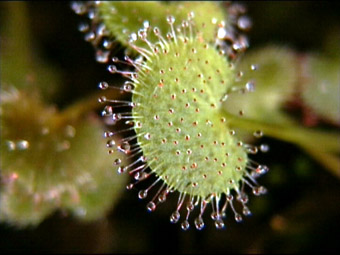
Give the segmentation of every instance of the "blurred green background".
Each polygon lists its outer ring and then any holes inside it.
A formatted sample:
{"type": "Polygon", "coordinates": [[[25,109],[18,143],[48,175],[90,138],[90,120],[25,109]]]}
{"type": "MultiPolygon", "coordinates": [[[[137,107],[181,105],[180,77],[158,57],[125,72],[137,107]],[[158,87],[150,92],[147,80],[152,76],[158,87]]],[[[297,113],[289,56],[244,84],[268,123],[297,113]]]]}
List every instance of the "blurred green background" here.
{"type": "MultiPolygon", "coordinates": [[[[258,181],[269,189],[268,195],[258,198],[251,195],[249,205],[254,215],[237,224],[231,219],[226,220],[226,229],[221,231],[216,230],[211,221],[206,221],[207,225],[204,230],[199,232],[193,228],[185,232],[181,230],[179,224],[173,225],[169,222],[169,217],[176,204],[177,196],[173,195],[153,213],[148,213],[145,208],[146,202],[138,200],[136,191],[126,191],[107,218],[91,223],[84,224],[58,211],[37,227],[19,230],[6,224],[0,224],[0,252],[94,253],[135,253],[158,252],[197,253],[267,253],[340,251],[340,181],[302,151],[295,146],[264,137],[262,141],[270,145],[270,151],[266,154],[256,155],[255,160],[264,163],[270,167],[270,172],[258,181]]],[[[55,101],[61,108],[76,100],[96,92],[98,82],[103,80],[112,81],[116,79],[106,71],[106,66],[96,62],[92,45],[84,40],[84,35],[77,30],[82,19],[71,10],[69,1],[27,2],[33,52],[36,53],[60,73],[62,87],[55,101]]],[[[249,34],[251,48],[261,47],[271,43],[290,47],[300,53],[310,53],[331,54],[325,50],[329,38],[340,32],[340,3],[333,1],[289,1],[285,2],[263,1],[250,1],[244,3],[253,22],[253,27],[249,34]]],[[[3,22],[7,8],[5,3],[0,2],[0,29],[4,29],[3,22]]]]}

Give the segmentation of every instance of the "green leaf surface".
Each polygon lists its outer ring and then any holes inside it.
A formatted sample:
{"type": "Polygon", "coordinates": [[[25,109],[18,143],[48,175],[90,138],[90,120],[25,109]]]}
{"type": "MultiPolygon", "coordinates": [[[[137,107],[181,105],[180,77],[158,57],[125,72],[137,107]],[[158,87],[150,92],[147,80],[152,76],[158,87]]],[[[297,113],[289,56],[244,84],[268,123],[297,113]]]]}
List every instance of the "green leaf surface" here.
{"type": "MultiPolygon", "coordinates": [[[[176,18],[175,19],[174,27],[182,26],[182,21],[188,19],[188,14],[193,11],[195,18],[195,23],[199,30],[200,30],[205,41],[212,42],[216,39],[217,24],[227,20],[226,15],[223,11],[223,7],[217,2],[211,2],[207,1],[199,2],[171,2],[167,3],[158,1],[143,2],[135,1],[103,1],[98,5],[100,17],[112,35],[121,43],[125,46],[128,46],[129,35],[134,32],[137,33],[139,29],[144,28],[144,22],[148,21],[151,26],[159,28],[163,37],[166,38],[166,34],[171,31],[166,17],[170,15],[176,18]],[[209,12],[209,16],[205,14],[209,12]]],[[[156,39],[156,38],[153,34],[151,40],[156,39]]]]}

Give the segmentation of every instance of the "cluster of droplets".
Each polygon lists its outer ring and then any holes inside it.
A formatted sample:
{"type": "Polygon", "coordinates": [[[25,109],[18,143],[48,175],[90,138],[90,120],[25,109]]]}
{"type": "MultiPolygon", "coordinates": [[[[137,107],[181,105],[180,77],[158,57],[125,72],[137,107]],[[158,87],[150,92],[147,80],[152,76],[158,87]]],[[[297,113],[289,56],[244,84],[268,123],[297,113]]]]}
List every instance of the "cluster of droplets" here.
{"type": "MultiPolygon", "coordinates": [[[[249,46],[248,38],[242,33],[249,31],[252,26],[252,23],[250,19],[246,14],[247,11],[244,5],[237,3],[225,2],[225,8],[227,11],[227,20],[223,21],[219,21],[213,17],[210,22],[218,27],[215,37],[215,46],[219,49],[225,52],[225,55],[232,60],[236,59],[239,54],[244,52],[249,46]]],[[[117,45],[116,41],[112,40],[110,33],[105,24],[101,21],[97,6],[100,5],[100,1],[89,1],[85,2],[72,2],[71,7],[75,13],[82,16],[86,15],[90,22],[83,22],[78,26],[79,31],[85,34],[84,39],[92,44],[96,50],[96,60],[100,63],[106,63],[110,61],[111,52],[117,45]]],[[[195,17],[192,11],[188,16],[188,20],[183,21],[182,26],[184,28],[189,27],[190,19],[195,17]]],[[[148,28],[151,24],[147,20],[143,22],[144,28],[148,28]]],[[[168,22],[172,23],[176,20],[170,16],[168,18],[168,22]]],[[[117,14],[117,10],[112,6],[112,15],[117,14]]],[[[121,33],[128,34],[127,30],[123,29],[121,33]]],[[[136,34],[131,37],[137,39],[136,34]]],[[[168,33],[169,37],[174,33],[168,33]]],[[[122,20],[123,23],[127,21],[122,20]]]]}
{"type": "MultiPolygon", "coordinates": [[[[246,32],[251,29],[252,23],[250,19],[246,14],[247,10],[246,10],[245,6],[237,3],[226,2],[226,10],[228,14],[228,20],[217,24],[218,27],[217,31],[215,43],[218,48],[226,52],[229,59],[233,60],[237,58],[239,54],[244,52],[249,46],[248,37],[242,32],[246,32]]],[[[213,17],[212,22],[216,23],[213,17]]]]}
{"type": "MultiPolygon", "coordinates": [[[[176,209],[170,216],[170,223],[177,223],[180,219],[181,216],[180,211],[182,207],[187,211],[184,221],[181,224],[181,228],[184,230],[188,230],[190,227],[189,218],[190,214],[194,209],[197,205],[199,208],[199,215],[195,218],[194,223],[196,229],[200,230],[204,228],[205,224],[203,219],[203,215],[205,211],[208,204],[211,204],[212,208],[212,211],[210,215],[211,219],[215,222],[215,226],[217,229],[221,229],[225,227],[225,224],[223,220],[226,216],[226,210],[229,205],[234,214],[234,218],[236,222],[240,222],[243,220],[241,214],[237,212],[235,208],[233,203],[234,197],[232,194],[227,194],[222,197],[215,194],[210,195],[207,199],[199,199],[189,198],[187,202],[185,203],[186,194],[181,193],[179,197],[176,209]]],[[[238,192],[237,201],[241,203],[242,207],[242,213],[246,216],[250,216],[251,212],[247,206],[248,196],[243,192],[238,192]]],[[[262,186],[258,186],[253,188],[254,195],[261,195],[266,193],[266,189],[262,186]]],[[[268,169],[264,166],[259,166],[258,172],[266,172],[268,169]]]]}
{"type": "Polygon", "coordinates": [[[78,30],[84,34],[84,39],[88,42],[92,44],[96,50],[95,58],[97,62],[102,63],[107,63],[110,59],[112,49],[114,49],[116,45],[115,41],[110,38],[110,34],[105,25],[101,22],[99,18],[98,9],[96,8],[97,2],[72,2],[71,7],[76,14],[81,15],[86,15],[90,22],[85,21],[78,26],[78,30]]]}
{"type": "MultiPolygon", "coordinates": [[[[208,204],[211,204],[212,210],[210,215],[217,229],[221,229],[225,227],[224,218],[226,218],[226,211],[228,207],[233,211],[235,222],[240,222],[243,220],[242,216],[236,209],[233,202],[235,197],[228,189],[228,193],[223,195],[213,194],[204,199],[191,196],[185,193],[180,193],[178,199],[176,210],[170,215],[170,223],[178,223],[181,217],[181,210],[184,211],[185,217],[181,224],[182,230],[187,230],[190,228],[189,217],[197,206],[199,209],[199,214],[194,220],[195,228],[199,230],[203,229],[205,225],[203,218],[204,213],[208,204]]],[[[247,206],[248,200],[248,196],[244,190],[246,185],[251,187],[253,194],[257,196],[262,195],[266,193],[266,188],[259,185],[255,179],[267,173],[269,169],[264,165],[260,165],[250,159],[250,164],[246,167],[251,171],[247,174],[247,178],[243,178],[242,187],[239,189],[235,188],[236,194],[236,201],[242,205],[242,214],[245,216],[250,216],[251,212],[247,206]]],[[[126,186],[128,190],[132,189],[136,185],[150,177],[153,173],[148,171],[150,162],[143,155],[138,157],[135,161],[126,166],[121,166],[121,160],[118,158],[114,160],[114,165],[119,167],[117,170],[119,174],[127,172],[134,177],[135,182],[131,183],[126,186]]],[[[121,140],[119,145],[113,140],[109,139],[106,146],[110,149],[108,153],[113,153],[114,149],[130,157],[142,152],[138,146],[130,145],[127,141],[136,136],[132,136],[121,140]]],[[[146,206],[147,210],[151,212],[155,211],[158,205],[165,202],[169,194],[174,192],[175,190],[169,187],[163,182],[153,196],[146,206]]],[[[139,190],[138,195],[138,199],[147,199],[151,189],[161,182],[161,178],[158,177],[154,182],[145,189],[139,190]]],[[[115,135],[112,131],[106,131],[104,134],[105,137],[111,137],[115,135]]],[[[266,151],[268,148],[264,144],[261,150],[266,151]]],[[[255,136],[258,136],[257,131],[255,136]]]]}
{"type": "MultiPolygon", "coordinates": [[[[70,147],[70,143],[69,139],[74,137],[75,135],[75,130],[73,126],[69,125],[67,125],[64,132],[65,136],[66,139],[62,140],[59,141],[55,146],[55,150],[59,152],[62,151],[68,150],[70,147]]],[[[31,145],[29,141],[24,139],[19,139],[17,140],[7,140],[6,142],[8,151],[24,151],[29,149],[31,145]]],[[[49,128],[47,127],[42,127],[40,133],[42,137],[46,137],[49,133],[49,128]]]]}
{"type": "MultiPolygon", "coordinates": [[[[162,167],[162,162],[155,163],[158,159],[154,157],[147,158],[143,153],[142,144],[138,139],[142,137],[148,141],[152,138],[150,133],[132,132],[142,127],[142,122],[137,119],[144,117],[132,114],[132,110],[137,107],[142,107],[138,103],[128,100],[109,99],[104,96],[99,98],[99,102],[105,104],[102,114],[107,124],[114,125],[121,121],[128,127],[112,131],[105,131],[104,136],[107,140],[108,153],[112,154],[116,151],[125,154],[132,163],[122,166],[122,159],[116,158],[113,163],[119,174],[127,173],[133,177],[135,181],[127,185],[127,189],[131,189],[151,176],[157,177],[146,189],[139,190],[138,195],[139,199],[145,199],[155,186],[160,186],[147,204],[147,210],[151,212],[155,210],[158,205],[165,202],[169,194],[175,192],[175,188],[165,183],[172,177],[156,175],[157,170],[162,167]],[[129,134],[118,142],[112,138],[118,134],[122,133],[129,134]]],[[[129,46],[141,54],[133,60],[126,55],[123,61],[115,57],[109,57],[113,42],[106,38],[107,34],[104,25],[94,22],[97,31],[93,31],[89,26],[81,25],[80,30],[87,33],[85,39],[92,42],[97,48],[97,61],[109,64],[107,68],[110,73],[119,74],[128,79],[120,88],[103,81],[98,86],[101,90],[113,89],[123,93],[138,94],[134,87],[139,84],[138,76],[140,71],[153,71],[146,63],[152,56],[156,56],[162,50],[166,54],[168,42],[175,42],[181,37],[184,41],[191,37],[193,32],[193,23],[194,13],[190,12],[187,20],[183,21],[179,27],[174,27],[175,18],[171,16],[166,17],[170,28],[165,39],[157,27],[152,29],[148,21],[143,21],[143,28],[137,32],[130,35],[129,46]],[[160,40],[154,44],[148,40],[149,30],[160,40]],[[146,43],[146,48],[139,47],[135,43],[138,39],[146,43]],[[103,47],[110,45],[104,53],[98,46],[100,41],[103,47]],[[126,65],[129,70],[118,70],[119,65],[126,65]],[[176,33],[182,35],[176,37],[176,33]]],[[[269,171],[268,167],[248,159],[245,174],[239,184],[230,179],[230,187],[225,194],[213,193],[206,197],[194,196],[184,192],[180,192],[176,209],[171,215],[170,220],[173,224],[179,222],[181,215],[181,211],[186,211],[184,220],[181,224],[181,229],[186,230],[190,228],[189,217],[197,206],[200,214],[194,220],[195,229],[202,230],[205,225],[203,216],[208,204],[211,204],[211,217],[218,229],[226,227],[223,220],[226,216],[226,209],[230,207],[234,215],[234,219],[238,222],[243,221],[234,204],[235,199],[242,207],[242,214],[246,216],[252,215],[247,205],[248,197],[245,191],[246,186],[251,188],[253,194],[258,196],[266,193],[266,189],[257,183],[255,179],[269,171]],[[237,192],[234,196],[231,191],[237,192]]],[[[242,5],[234,4],[228,8],[231,23],[219,22],[213,19],[210,21],[218,26],[215,44],[221,55],[233,60],[248,47],[247,38],[242,35],[236,36],[239,31],[247,31],[251,25],[250,20],[244,15],[245,11],[242,5]]],[[[230,94],[235,92],[244,93],[254,91],[255,87],[254,81],[248,81],[243,88],[233,87],[221,98],[221,102],[227,100],[230,94]]],[[[77,4],[72,7],[79,14],[88,14],[89,19],[96,20],[96,12],[92,5],[77,4]]],[[[238,141],[238,146],[242,147],[249,154],[255,154],[268,151],[268,146],[264,144],[256,146],[238,141]]],[[[253,136],[258,139],[263,135],[261,131],[255,131],[253,136]]],[[[257,70],[257,65],[251,65],[250,70],[257,70]]],[[[157,120],[161,117],[156,113],[153,118],[157,120]]],[[[241,71],[236,78],[237,79],[244,75],[241,71]]],[[[229,135],[235,135],[235,131],[231,130],[229,135]]],[[[169,114],[173,113],[174,109],[170,108],[169,114]]],[[[243,110],[238,113],[243,116],[243,110]]],[[[166,137],[161,142],[166,143],[166,137]]],[[[222,118],[222,122],[227,121],[222,118]]],[[[173,95],[173,99],[177,96],[173,95]]]]}

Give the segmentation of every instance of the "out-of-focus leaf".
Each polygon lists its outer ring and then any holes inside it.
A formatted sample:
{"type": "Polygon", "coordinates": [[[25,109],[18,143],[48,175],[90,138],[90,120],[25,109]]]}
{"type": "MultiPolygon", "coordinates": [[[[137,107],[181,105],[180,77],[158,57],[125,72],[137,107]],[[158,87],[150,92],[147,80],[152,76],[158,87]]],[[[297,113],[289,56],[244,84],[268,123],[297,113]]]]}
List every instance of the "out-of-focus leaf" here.
{"type": "Polygon", "coordinates": [[[284,103],[292,98],[298,77],[297,62],[293,51],[287,48],[275,46],[268,46],[263,48],[247,52],[247,53],[237,66],[237,70],[243,73],[243,76],[235,81],[235,86],[242,88],[249,82],[254,82],[255,86],[254,92],[249,92],[244,94],[236,92],[231,94],[223,104],[224,109],[233,114],[238,115],[241,108],[244,112],[244,116],[247,118],[265,122],[265,123],[286,124],[292,123],[291,119],[281,111],[284,103]],[[250,69],[256,65],[257,70],[253,71],[250,69]]]}
{"type": "Polygon", "coordinates": [[[105,141],[102,137],[102,125],[96,117],[63,121],[63,112],[57,112],[55,108],[43,104],[39,98],[12,88],[1,90],[1,167],[0,220],[20,227],[28,225],[35,225],[39,223],[56,209],[66,209],[78,218],[86,220],[93,220],[104,216],[119,198],[125,184],[126,178],[116,176],[117,169],[112,165],[112,157],[120,157],[124,163],[123,155],[112,154],[108,156],[105,141]]]}
{"type": "Polygon", "coordinates": [[[307,57],[306,58],[304,64],[304,82],[301,93],[302,93],[302,98],[305,105],[321,118],[337,125],[340,125],[340,58],[328,58],[312,55],[307,57]]]}

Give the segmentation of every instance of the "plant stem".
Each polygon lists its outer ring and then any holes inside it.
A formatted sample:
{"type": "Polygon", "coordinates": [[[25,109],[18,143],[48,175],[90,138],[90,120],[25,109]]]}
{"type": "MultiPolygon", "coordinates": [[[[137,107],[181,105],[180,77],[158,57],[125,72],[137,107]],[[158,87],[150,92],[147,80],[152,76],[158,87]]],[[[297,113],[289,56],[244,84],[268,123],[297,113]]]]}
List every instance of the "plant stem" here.
{"type": "Polygon", "coordinates": [[[313,148],[313,150],[321,151],[326,152],[340,152],[340,134],[338,133],[321,131],[317,130],[313,130],[292,125],[288,126],[283,126],[275,124],[270,124],[254,120],[237,117],[227,112],[223,108],[222,110],[224,115],[227,119],[230,125],[252,131],[261,130],[265,135],[273,137],[277,139],[292,143],[300,146],[304,148],[313,148]]]}

